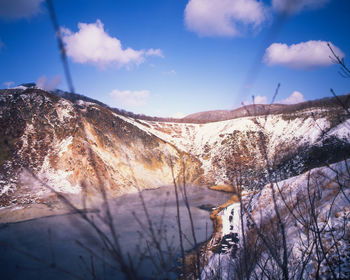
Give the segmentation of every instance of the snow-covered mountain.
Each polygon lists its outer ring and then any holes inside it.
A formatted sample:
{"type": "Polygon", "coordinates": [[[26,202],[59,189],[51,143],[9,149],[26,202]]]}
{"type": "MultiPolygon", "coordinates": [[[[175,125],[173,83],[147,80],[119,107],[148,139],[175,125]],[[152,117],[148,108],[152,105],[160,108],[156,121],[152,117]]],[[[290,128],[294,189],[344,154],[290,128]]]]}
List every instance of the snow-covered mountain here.
{"type": "Polygon", "coordinates": [[[240,186],[241,205],[235,196],[227,204],[216,210],[214,217],[216,230],[202,256],[204,269],[201,277],[205,279],[231,279],[246,252],[247,246],[243,246],[242,225],[247,231],[247,244],[254,241],[260,246],[259,256],[250,262],[249,274],[277,273],[264,278],[281,278],[279,258],[283,259],[281,245],[275,253],[269,249],[269,244],[279,244],[281,231],[271,231],[276,224],[284,224],[283,234],[289,259],[287,267],[295,277],[308,273],[314,275],[324,274],[346,278],[349,274],[345,264],[350,262],[349,245],[345,240],[350,235],[347,224],[349,217],[349,196],[350,118],[345,106],[349,96],[344,96],[292,105],[246,106],[234,111],[220,111],[199,113],[174,122],[166,122],[156,118],[142,117],[108,107],[102,103],[83,96],[59,91],[52,93],[33,87],[22,87],[9,90],[0,90],[0,207],[46,203],[57,200],[56,194],[94,197],[102,187],[112,197],[140,190],[173,184],[173,178],[181,185],[185,177],[186,184],[199,185],[213,185],[226,184],[240,186]],[[320,257],[320,243],[328,247],[325,259],[320,257]],[[315,243],[310,242],[310,235],[319,233],[315,243]],[[307,207],[316,210],[311,217],[307,207]],[[268,235],[264,237],[265,228],[269,226],[268,235]],[[301,267],[298,261],[301,257],[304,261],[301,267]],[[309,222],[307,226],[303,220],[306,216],[309,222]]]}
{"type": "Polygon", "coordinates": [[[172,184],[171,165],[174,165],[175,178],[181,176],[185,167],[186,181],[191,184],[213,184],[230,183],[238,166],[241,177],[248,188],[254,188],[267,176],[266,167],[270,168],[274,175],[281,179],[300,174],[311,168],[338,161],[346,156],[350,156],[349,129],[350,122],[341,106],[333,99],[326,102],[307,105],[295,110],[276,111],[271,115],[249,116],[223,121],[198,124],[194,123],[177,123],[143,120],[121,115],[104,105],[81,100],[74,96],[71,100],[35,88],[2,90],[0,97],[1,156],[0,161],[1,202],[3,206],[23,195],[40,196],[46,189],[24,172],[25,167],[57,191],[65,193],[80,193],[82,184],[91,187],[92,192],[96,185],[103,185],[114,195],[135,191],[137,186],[141,189],[172,184]]]}
{"type": "Polygon", "coordinates": [[[181,173],[183,159],[186,165],[186,178],[189,183],[196,184],[201,184],[200,162],[195,158],[181,151],[173,145],[144,130],[140,129],[105,107],[92,103],[81,101],[74,102],[37,89],[26,90],[6,90],[1,92],[0,99],[0,134],[1,140],[0,177],[1,205],[5,206],[15,199],[17,204],[27,202],[29,196],[31,202],[41,199],[50,191],[41,183],[45,183],[57,192],[79,194],[86,186],[89,194],[96,192],[101,185],[109,191],[112,196],[136,191],[137,189],[152,188],[171,184],[173,180],[171,166],[173,165],[175,178],[181,173]],[[43,181],[38,181],[35,176],[43,181]]]}

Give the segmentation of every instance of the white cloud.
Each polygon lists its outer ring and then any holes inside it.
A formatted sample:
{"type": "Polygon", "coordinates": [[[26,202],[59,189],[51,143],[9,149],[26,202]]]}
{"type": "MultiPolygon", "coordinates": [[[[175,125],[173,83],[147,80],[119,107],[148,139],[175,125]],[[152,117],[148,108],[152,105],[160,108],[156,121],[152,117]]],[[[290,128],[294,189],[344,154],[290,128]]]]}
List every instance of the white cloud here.
{"type": "Polygon", "coordinates": [[[294,104],[304,102],[306,101],[303,94],[297,91],[294,91],[290,96],[285,99],[281,101],[275,103],[290,104],[294,104]]]}
{"type": "Polygon", "coordinates": [[[139,65],[145,61],[146,56],[157,56],[164,57],[160,49],[136,50],[129,48],[123,49],[122,46],[121,41],[105,32],[103,23],[99,20],[94,23],[89,24],[85,23],[79,23],[78,26],[79,31],[75,33],[66,28],[62,28],[63,40],[65,44],[67,55],[71,57],[75,62],[82,63],[89,63],[103,68],[111,64],[115,64],[119,67],[125,66],[129,68],[133,65],[139,65]]]}
{"type": "MultiPolygon", "coordinates": [[[[268,103],[268,99],[267,96],[263,96],[257,95],[252,97],[254,101],[254,104],[266,104],[268,103]]],[[[245,101],[241,103],[241,104],[245,106],[246,105],[253,104],[253,101],[245,101]]]]}
{"type": "Polygon", "coordinates": [[[265,8],[261,2],[256,0],[190,0],[185,9],[185,23],[188,29],[195,32],[201,36],[227,36],[229,37],[238,36],[240,33],[238,26],[245,25],[251,25],[255,27],[259,26],[266,19],[265,12],[265,8]]]}
{"type": "Polygon", "coordinates": [[[336,54],[341,58],[345,56],[343,52],[337,47],[330,42],[322,41],[314,41],[310,41],[304,42],[298,44],[294,44],[290,46],[286,44],[278,43],[274,43],[267,48],[264,56],[263,61],[269,65],[280,65],[285,66],[291,68],[300,69],[304,69],[328,66],[332,65],[332,60],[329,58],[332,54],[327,44],[329,43],[336,54]]]}
{"type": "Polygon", "coordinates": [[[159,57],[164,58],[164,56],[162,50],[158,49],[154,49],[152,48],[148,50],[147,50],[145,54],[147,56],[157,56],[159,57]]]}
{"type": "Polygon", "coordinates": [[[163,74],[168,75],[176,75],[176,72],[173,68],[172,70],[165,72],[163,72],[163,74]]]}
{"type": "MultiPolygon", "coordinates": [[[[303,94],[297,91],[294,91],[290,96],[285,99],[280,101],[276,101],[275,103],[282,104],[294,104],[304,102],[306,101],[303,94]]],[[[263,96],[257,95],[258,96],[254,96],[254,104],[268,104],[268,100],[267,96],[263,96]]],[[[252,102],[249,102],[245,101],[247,102],[242,102],[242,105],[245,105],[252,104],[252,102]]]]}
{"type": "Polygon", "coordinates": [[[45,0],[0,0],[0,18],[7,19],[12,19],[29,18],[41,12],[41,3],[45,0]]]}
{"type": "Polygon", "coordinates": [[[276,10],[277,10],[281,12],[292,13],[296,13],[306,9],[317,9],[322,7],[327,3],[331,1],[329,0],[272,0],[272,7],[276,10]]]}
{"type": "Polygon", "coordinates": [[[44,75],[40,77],[39,77],[36,83],[36,86],[41,89],[49,91],[54,90],[58,87],[57,86],[61,83],[61,77],[59,76],[55,76],[51,79],[50,80],[44,75]]]}
{"type": "Polygon", "coordinates": [[[138,107],[146,105],[147,102],[150,94],[148,90],[133,91],[129,90],[121,91],[117,89],[114,89],[110,94],[111,98],[112,96],[116,102],[121,105],[134,107],[138,107]]]}
{"type": "Polygon", "coordinates": [[[12,81],[8,81],[3,83],[7,88],[8,90],[13,84],[14,86],[14,82],[12,81]]]}
{"type": "Polygon", "coordinates": [[[170,116],[172,118],[179,118],[177,119],[183,118],[187,115],[186,114],[182,112],[177,112],[170,116]]]}
{"type": "Polygon", "coordinates": [[[260,95],[254,97],[254,104],[267,104],[268,102],[268,100],[266,96],[258,96],[260,95]]]}

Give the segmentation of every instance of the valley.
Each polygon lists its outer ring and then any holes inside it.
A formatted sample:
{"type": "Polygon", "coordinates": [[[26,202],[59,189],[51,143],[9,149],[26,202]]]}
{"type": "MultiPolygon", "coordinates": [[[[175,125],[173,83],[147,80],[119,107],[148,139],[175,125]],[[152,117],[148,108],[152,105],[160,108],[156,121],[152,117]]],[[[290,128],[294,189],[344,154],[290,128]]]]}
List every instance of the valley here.
{"type": "MultiPolygon", "coordinates": [[[[138,237],[138,227],[144,222],[145,234],[153,227],[147,224],[150,216],[154,226],[163,218],[170,235],[165,239],[178,238],[176,217],[182,217],[185,229],[181,236],[193,245],[184,248],[189,251],[197,243],[200,254],[199,264],[202,279],[231,279],[247,247],[243,240],[251,238],[262,244],[260,254],[252,263],[251,273],[261,273],[259,262],[266,260],[267,270],[279,265],[277,256],[288,249],[292,267],[299,273],[316,273],[309,258],[304,260],[309,267],[300,271],[297,262],[298,250],[304,253],[314,249],[300,245],[293,247],[300,240],[295,236],[302,233],[306,226],[299,216],[307,213],[308,209],[316,209],[314,227],[321,218],[324,226],[317,242],[330,237],[344,252],[347,245],[349,210],[349,187],[348,159],[350,155],[350,118],[336,98],[307,102],[296,105],[271,106],[265,105],[256,111],[254,106],[241,107],[238,117],[218,121],[216,112],[203,121],[194,120],[198,115],[190,116],[191,122],[185,120],[169,122],[144,118],[135,118],[97,102],[80,99],[75,95],[62,96],[35,88],[0,90],[0,147],[0,204],[1,240],[13,248],[42,247],[40,257],[44,259],[51,242],[39,245],[49,229],[56,224],[60,227],[55,238],[57,249],[61,250],[69,237],[80,240],[77,230],[84,227],[84,233],[94,232],[93,227],[108,232],[107,240],[115,242],[109,218],[114,217],[123,245],[116,252],[125,252],[138,237]],[[289,240],[276,254],[268,245],[280,239],[280,223],[289,229],[283,233],[289,240]],[[183,191],[184,184],[189,190],[189,201],[195,227],[196,242],[194,242],[183,191]],[[231,185],[237,197],[232,201],[232,193],[209,191],[208,187],[215,185],[231,185]],[[179,188],[179,200],[174,198],[174,192],[165,208],[170,213],[162,215],[163,203],[174,187],[179,188]],[[273,240],[267,240],[265,228],[273,221],[272,229],[277,225],[273,240]],[[16,242],[24,237],[13,237],[26,231],[30,237],[24,247],[16,242]],[[305,201],[304,210],[295,213],[293,201],[305,201]],[[336,225],[342,234],[338,238],[325,234],[336,225]],[[216,229],[213,233],[208,211],[199,209],[211,209],[211,204],[215,208],[212,217],[216,229]],[[236,246],[223,239],[233,234],[238,238],[236,246]],[[91,227],[78,225],[84,219],[91,227]],[[318,204],[314,202],[318,193],[322,198],[318,204]],[[121,207],[107,206],[118,201],[121,207]],[[309,174],[316,174],[312,185],[309,174]],[[242,227],[247,229],[246,236],[242,236],[242,227]],[[181,203],[178,213],[176,203],[181,203]],[[148,215],[145,207],[151,207],[148,215]],[[137,216],[147,215],[139,220],[137,216]],[[292,230],[294,225],[300,230],[292,230]],[[39,231],[31,233],[32,228],[39,231]],[[76,221],[69,221],[76,216],[76,221]]],[[[328,256],[346,265],[332,268],[326,257],[318,262],[319,270],[333,268],[327,272],[345,275],[348,271],[348,252],[338,260],[331,244],[328,256]]],[[[182,254],[178,239],[172,246],[176,247],[171,263],[182,254]]],[[[145,252],[145,258],[159,249],[151,231],[150,236],[154,249],[145,252]]],[[[187,278],[198,278],[195,267],[187,278]]],[[[162,267],[166,276],[172,269],[162,267]]],[[[79,255],[81,250],[74,247],[73,252],[79,255]]],[[[59,253],[63,258],[68,253],[64,250],[59,253]]],[[[91,252],[85,250],[84,257],[88,258],[91,252]]],[[[32,275],[46,275],[47,270],[38,273],[32,275]]],[[[101,248],[112,248],[102,242],[101,248]]],[[[348,100],[347,96],[340,96],[340,100],[348,100]]],[[[148,274],[140,268],[140,275],[148,274]]],[[[161,251],[172,251],[166,246],[161,251]]],[[[8,273],[15,273],[13,266],[8,273]]],[[[131,263],[124,264],[127,268],[131,263]]]]}

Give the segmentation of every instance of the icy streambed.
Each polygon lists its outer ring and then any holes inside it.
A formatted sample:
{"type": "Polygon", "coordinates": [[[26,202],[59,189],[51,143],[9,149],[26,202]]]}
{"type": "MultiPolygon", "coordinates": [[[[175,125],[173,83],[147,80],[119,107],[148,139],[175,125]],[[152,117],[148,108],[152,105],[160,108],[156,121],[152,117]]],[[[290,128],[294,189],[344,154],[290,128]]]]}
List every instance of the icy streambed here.
{"type": "MultiPolygon", "coordinates": [[[[99,244],[91,233],[92,229],[75,214],[41,218],[23,222],[0,225],[0,272],[3,279],[77,279],[68,273],[73,273],[85,279],[91,279],[91,275],[88,271],[91,267],[91,254],[77,244],[77,240],[93,251],[102,254],[99,244]],[[31,257],[25,256],[27,252],[39,260],[35,262],[31,257]],[[49,263],[54,263],[56,267],[48,267],[49,263]],[[57,269],[57,267],[66,270],[68,274],[57,269]],[[10,247],[3,247],[4,243],[10,247]]],[[[147,241],[146,231],[140,224],[137,219],[147,227],[147,220],[138,194],[128,194],[111,201],[111,210],[120,244],[124,253],[129,252],[131,259],[136,261],[141,255],[137,245],[144,249],[147,241]],[[144,234],[143,238],[140,233],[144,234]]],[[[146,190],[142,192],[146,206],[155,229],[166,227],[169,244],[175,249],[175,254],[179,255],[178,230],[176,220],[176,202],[173,187],[165,187],[153,190],[146,190]]],[[[228,200],[231,194],[213,191],[203,187],[188,187],[187,190],[198,243],[209,239],[213,231],[212,223],[209,217],[209,212],[198,208],[204,204],[220,205],[228,200]]],[[[122,279],[118,272],[109,268],[104,269],[101,261],[94,258],[94,271],[103,279],[122,279]]],[[[182,230],[189,239],[192,235],[187,210],[180,194],[180,215],[182,219],[182,230]]],[[[140,275],[151,277],[153,268],[151,261],[145,261],[138,268],[140,275]]],[[[189,250],[193,246],[184,240],[185,250],[189,250]]],[[[107,228],[99,222],[99,226],[107,233],[107,228]]]]}

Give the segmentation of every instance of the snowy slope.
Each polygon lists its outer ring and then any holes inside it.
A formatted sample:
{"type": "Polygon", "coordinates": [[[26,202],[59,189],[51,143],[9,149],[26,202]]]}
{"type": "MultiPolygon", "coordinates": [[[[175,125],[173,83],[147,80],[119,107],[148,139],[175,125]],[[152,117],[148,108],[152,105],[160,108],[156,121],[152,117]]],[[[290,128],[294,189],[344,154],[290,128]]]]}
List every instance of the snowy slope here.
{"type": "Polygon", "coordinates": [[[168,184],[172,182],[169,159],[175,159],[175,175],[181,174],[182,162],[184,158],[186,174],[189,183],[198,184],[230,184],[235,175],[235,167],[239,167],[245,184],[250,188],[257,187],[259,177],[267,178],[266,168],[269,164],[277,176],[282,179],[299,174],[317,165],[320,154],[335,162],[344,151],[349,154],[350,124],[348,118],[337,119],[341,114],[342,108],[335,106],[316,107],[282,114],[254,117],[245,117],[229,120],[202,124],[147,121],[124,116],[100,104],[79,100],[71,101],[38,89],[16,90],[3,90],[0,95],[0,145],[3,153],[0,157],[0,191],[2,195],[11,194],[20,184],[20,174],[23,167],[28,167],[44,181],[54,186],[57,191],[75,194],[81,192],[80,185],[84,180],[91,185],[97,184],[95,168],[102,174],[104,184],[117,193],[135,191],[135,186],[139,185],[143,188],[168,184]]]}
{"type": "MultiPolygon", "coordinates": [[[[254,192],[243,197],[245,231],[251,231],[255,228],[262,228],[261,232],[268,242],[274,240],[269,238],[273,233],[273,228],[277,226],[275,204],[273,200],[273,191],[276,197],[276,205],[286,230],[286,238],[289,255],[288,263],[291,279],[295,279],[309,277],[314,278],[316,274],[315,246],[311,246],[312,242],[310,235],[311,231],[306,229],[302,221],[307,221],[310,217],[311,207],[310,203],[315,197],[314,210],[317,216],[317,227],[322,230],[321,235],[323,246],[329,249],[327,258],[332,261],[334,272],[341,279],[346,279],[350,272],[350,243],[348,238],[350,227],[350,191],[349,187],[350,181],[349,165],[350,160],[333,164],[328,167],[315,168],[308,172],[271,185],[267,185],[258,193],[254,192]],[[313,256],[307,260],[305,256],[306,247],[308,243],[308,250],[313,252],[313,256]],[[299,261],[304,259],[306,263],[304,272],[300,271],[302,267],[299,261]],[[338,256],[337,249],[340,253],[338,256]]],[[[235,268],[238,259],[227,253],[214,253],[202,273],[202,279],[212,279],[219,276],[220,279],[233,279],[236,273],[235,268]]],[[[223,221],[222,237],[232,232],[238,234],[240,240],[239,247],[242,248],[242,237],[241,222],[238,214],[232,215],[232,210],[240,214],[240,203],[235,203],[222,210],[220,216],[223,221]]],[[[266,248],[260,254],[257,264],[254,266],[252,274],[262,275],[260,264],[265,263],[267,269],[276,270],[268,260],[271,256],[266,248]]],[[[320,265],[320,273],[323,279],[333,278],[324,258],[320,265]]]]}
{"type": "Polygon", "coordinates": [[[27,201],[26,197],[40,197],[45,200],[49,192],[44,183],[57,192],[69,194],[81,194],[83,188],[88,187],[88,194],[95,194],[102,184],[113,196],[137,191],[137,189],[152,188],[171,184],[173,181],[170,158],[172,162],[175,179],[181,174],[182,166],[182,159],[186,158],[187,169],[186,176],[187,183],[200,184],[201,180],[200,164],[198,160],[180,151],[175,147],[152,134],[137,127],[117,116],[109,109],[94,103],[81,101],[74,103],[65,99],[37,89],[25,90],[18,90],[14,91],[8,90],[0,94],[0,206],[7,206],[13,201],[20,203],[27,201]],[[31,172],[41,181],[35,179],[31,172]],[[28,168],[30,172],[24,172],[28,168]]]}
{"type": "Polygon", "coordinates": [[[212,180],[215,184],[227,183],[227,168],[226,164],[223,160],[231,157],[234,149],[242,154],[247,153],[255,158],[247,159],[251,162],[255,161],[258,166],[260,162],[265,160],[260,147],[255,147],[256,143],[260,141],[259,136],[262,132],[266,140],[265,147],[270,162],[276,161],[276,153],[279,157],[292,152],[296,153],[299,148],[309,147],[313,145],[321,145],[326,138],[335,137],[348,143],[350,139],[350,125],[349,120],[339,124],[333,124],[330,116],[331,112],[323,108],[306,109],[293,114],[278,114],[267,116],[238,118],[231,120],[201,124],[171,123],[138,120],[118,115],[117,116],[145,131],[158,137],[182,150],[195,156],[201,161],[204,172],[208,180],[212,180]],[[244,142],[242,145],[242,138],[244,142]]]}

